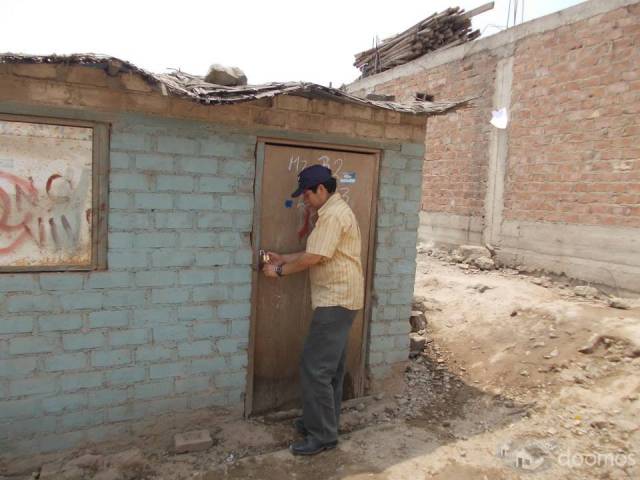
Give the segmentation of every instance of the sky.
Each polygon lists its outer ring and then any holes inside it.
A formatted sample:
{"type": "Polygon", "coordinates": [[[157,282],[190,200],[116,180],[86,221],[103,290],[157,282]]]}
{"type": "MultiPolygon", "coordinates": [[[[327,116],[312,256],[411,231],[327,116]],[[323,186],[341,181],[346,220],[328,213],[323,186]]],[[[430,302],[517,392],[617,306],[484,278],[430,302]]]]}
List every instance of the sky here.
{"type": "MultiPolygon", "coordinates": [[[[101,53],[120,58],[152,72],[161,73],[174,69],[204,76],[212,63],[241,67],[251,84],[279,81],[307,81],[336,87],[354,81],[360,74],[353,64],[355,54],[372,46],[374,38],[383,39],[406,29],[435,12],[439,12],[451,6],[459,6],[468,10],[484,4],[487,0],[351,0],[325,0],[321,2],[248,0],[232,2],[193,0],[164,1],[130,0],[87,1],[69,0],[0,0],[0,52],[39,54],[101,53]]],[[[576,0],[496,0],[494,9],[473,18],[473,27],[481,30],[485,37],[507,28],[507,13],[511,2],[510,28],[514,24],[513,7],[518,2],[517,23],[530,20],[583,2],[576,0]]]]}

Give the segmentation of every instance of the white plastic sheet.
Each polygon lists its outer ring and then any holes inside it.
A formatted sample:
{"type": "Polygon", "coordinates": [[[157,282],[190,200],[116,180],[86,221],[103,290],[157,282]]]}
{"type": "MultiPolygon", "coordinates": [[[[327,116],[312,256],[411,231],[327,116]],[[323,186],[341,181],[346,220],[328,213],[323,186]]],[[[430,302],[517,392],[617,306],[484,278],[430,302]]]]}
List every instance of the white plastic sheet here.
{"type": "Polygon", "coordinates": [[[506,108],[500,108],[500,109],[492,111],[492,117],[490,123],[495,127],[501,129],[506,129],[509,120],[508,113],[506,108]]]}

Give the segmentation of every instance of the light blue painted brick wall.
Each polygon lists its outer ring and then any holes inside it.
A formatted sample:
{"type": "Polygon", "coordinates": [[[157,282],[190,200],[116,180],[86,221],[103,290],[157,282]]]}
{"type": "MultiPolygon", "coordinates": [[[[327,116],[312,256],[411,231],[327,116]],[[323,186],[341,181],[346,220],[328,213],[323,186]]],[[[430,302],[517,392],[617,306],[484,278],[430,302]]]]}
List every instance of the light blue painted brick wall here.
{"type": "Polygon", "coordinates": [[[374,380],[381,380],[390,374],[392,365],[407,358],[408,350],[409,317],[414,286],[416,262],[417,227],[419,223],[420,197],[420,181],[425,150],[423,144],[403,144],[399,150],[385,150],[382,157],[380,172],[380,196],[378,207],[376,255],[373,283],[373,294],[376,299],[372,306],[372,312],[368,363],[369,373],[374,380]]]}
{"type": "Polygon", "coordinates": [[[142,346],[136,349],[135,354],[135,358],[136,362],[155,362],[163,360],[171,360],[176,354],[175,349],[171,346],[148,345],[146,346],[142,346]]]}
{"type": "Polygon", "coordinates": [[[76,330],[82,327],[83,323],[82,316],[79,314],[75,314],[67,313],[69,314],[47,315],[41,316],[38,320],[39,330],[43,332],[70,330],[76,330]]]}
{"type": "Polygon", "coordinates": [[[38,285],[37,280],[34,275],[26,274],[18,275],[20,274],[3,274],[0,278],[0,291],[7,292],[30,292],[38,289],[38,285]]]}
{"type": "Polygon", "coordinates": [[[218,160],[215,158],[210,156],[194,157],[188,157],[182,156],[179,161],[181,172],[185,173],[206,174],[214,174],[218,173],[218,160]]]}
{"type": "Polygon", "coordinates": [[[201,305],[199,306],[183,306],[178,308],[178,319],[182,321],[188,321],[205,320],[214,318],[214,310],[213,306],[209,305],[201,305]]]}
{"type": "Polygon", "coordinates": [[[130,350],[101,350],[92,352],[92,358],[91,363],[93,367],[112,367],[131,363],[132,353],[130,350]]]}
{"type": "Polygon", "coordinates": [[[208,356],[212,354],[213,350],[213,342],[206,340],[202,341],[192,341],[180,343],[178,345],[178,353],[180,357],[199,357],[208,356]]]}
{"type": "Polygon", "coordinates": [[[218,321],[209,321],[207,322],[202,322],[194,323],[192,329],[193,337],[199,339],[204,338],[208,338],[223,337],[227,335],[229,331],[226,323],[218,321]]]}
{"type": "MultiPolygon", "coordinates": [[[[214,134],[210,125],[123,115],[112,126],[111,151],[108,271],[91,273],[7,274],[0,275],[0,341],[4,346],[0,354],[0,418],[14,426],[5,439],[12,445],[30,445],[33,450],[50,451],[93,440],[101,440],[124,430],[120,421],[140,419],[150,415],[216,405],[239,405],[245,389],[251,289],[251,248],[249,241],[253,218],[252,180],[255,173],[255,135],[214,134]]],[[[373,274],[378,301],[373,306],[373,322],[394,323],[393,332],[376,324],[372,331],[369,365],[374,378],[383,374],[388,364],[401,358],[403,336],[399,326],[408,305],[396,304],[410,298],[415,268],[415,238],[419,201],[415,193],[422,163],[422,145],[398,145],[397,149],[385,151],[382,159],[377,249],[385,262],[373,274]]]]}
{"type": "Polygon", "coordinates": [[[190,377],[182,379],[177,379],[175,382],[175,388],[178,393],[187,392],[200,392],[206,390],[210,387],[211,378],[207,375],[204,376],[190,377]]]}
{"type": "Polygon", "coordinates": [[[128,310],[120,310],[110,311],[107,310],[103,311],[97,311],[91,312],[88,316],[88,324],[89,328],[123,327],[128,326],[130,313],[128,310]]]}
{"type": "Polygon", "coordinates": [[[87,354],[83,352],[81,353],[68,353],[49,356],[44,359],[44,370],[50,372],[70,370],[81,370],[87,367],[87,354]]]}
{"type": "Polygon", "coordinates": [[[29,377],[32,373],[36,371],[37,365],[37,357],[33,356],[29,357],[25,356],[21,356],[13,358],[6,359],[0,359],[0,377],[4,379],[19,378],[29,377]]]}
{"type": "Polygon", "coordinates": [[[12,318],[7,318],[0,322],[0,335],[14,334],[21,333],[29,333],[33,331],[35,322],[34,318],[29,316],[15,316],[12,318]]]}
{"type": "Polygon", "coordinates": [[[135,282],[136,286],[144,287],[161,286],[168,286],[176,284],[177,275],[177,271],[159,270],[151,270],[147,271],[135,272],[135,282]]]}
{"type": "Polygon", "coordinates": [[[68,374],[61,377],[61,390],[65,392],[70,391],[77,391],[83,389],[90,389],[100,387],[104,381],[104,373],[101,371],[90,371],[84,373],[68,374]]]}

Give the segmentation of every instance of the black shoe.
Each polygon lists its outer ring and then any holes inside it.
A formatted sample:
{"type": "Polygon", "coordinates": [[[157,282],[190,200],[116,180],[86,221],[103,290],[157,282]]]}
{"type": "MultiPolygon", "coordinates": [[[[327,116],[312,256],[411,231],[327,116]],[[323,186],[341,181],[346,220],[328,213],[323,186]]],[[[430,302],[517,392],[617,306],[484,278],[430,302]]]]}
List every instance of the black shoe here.
{"type": "Polygon", "coordinates": [[[293,455],[314,455],[326,450],[332,449],[337,446],[337,441],[322,443],[312,437],[306,437],[303,441],[295,442],[290,445],[289,449],[293,455]]]}
{"type": "Polygon", "coordinates": [[[301,434],[299,435],[307,436],[309,432],[308,431],[305,426],[303,421],[302,418],[296,418],[298,419],[294,420],[293,425],[297,433],[301,434]]]}

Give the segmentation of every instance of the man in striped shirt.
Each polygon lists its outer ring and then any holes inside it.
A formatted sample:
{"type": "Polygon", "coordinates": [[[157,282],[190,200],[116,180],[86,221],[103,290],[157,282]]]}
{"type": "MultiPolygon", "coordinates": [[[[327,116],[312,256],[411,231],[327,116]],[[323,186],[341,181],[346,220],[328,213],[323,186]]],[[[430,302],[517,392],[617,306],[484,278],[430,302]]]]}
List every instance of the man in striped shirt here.
{"type": "Polygon", "coordinates": [[[321,165],[313,165],[301,171],[298,177],[298,188],[291,197],[304,196],[305,205],[317,210],[318,220],[308,239],[305,251],[291,254],[280,254],[269,251],[270,263],[264,266],[264,274],[270,278],[294,274],[309,269],[313,315],[309,333],[306,339],[301,360],[301,379],[303,406],[303,417],[295,422],[296,429],[306,437],[303,441],[293,443],[289,448],[295,455],[312,455],[336,446],[349,330],[357,311],[363,308],[364,298],[364,281],[361,260],[361,238],[359,226],[352,210],[336,191],[337,182],[330,169],[321,165]]]}

